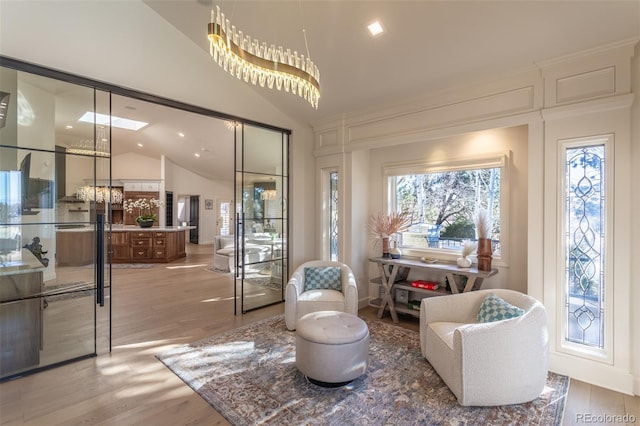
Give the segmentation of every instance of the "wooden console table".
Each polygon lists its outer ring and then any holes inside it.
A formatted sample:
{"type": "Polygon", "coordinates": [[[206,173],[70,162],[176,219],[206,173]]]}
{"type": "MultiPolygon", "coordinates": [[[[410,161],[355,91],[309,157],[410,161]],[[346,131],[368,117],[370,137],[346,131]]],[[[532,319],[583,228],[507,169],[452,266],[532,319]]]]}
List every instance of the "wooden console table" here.
{"type": "Polygon", "coordinates": [[[389,309],[393,322],[398,323],[397,312],[406,313],[419,317],[419,311],[413,309],[397,306],[394,297],[394,291],[398,289],[405,290],[420,298],[434,296],[441,296],[476,290],[481,288],[483,280],[497,274],[499,270],[495,269],[488,271],[479,271],[477,267],[461,268],[454,264],[440,261],[435,263],[429,263],[416,259],[396,259],[377,257],[368,260],[377,264],[380,276],[371,280],[371,282],[380,285],[383,290],[381,298],[370,301],[370,305],[378,308],[378,318],[382,318],[385,309],[389,309]],[[443,286],[435,290],[431,290],[414,287],[405,279],[412,268],[417,269],[435,270],[446,276],[449,283],[450,291],[443,286]],[[459,288],[455,276],[466,277],[466,283],[463,288],[459,288]],[[398,282],[397,278],[401,278],[398,282]]]}

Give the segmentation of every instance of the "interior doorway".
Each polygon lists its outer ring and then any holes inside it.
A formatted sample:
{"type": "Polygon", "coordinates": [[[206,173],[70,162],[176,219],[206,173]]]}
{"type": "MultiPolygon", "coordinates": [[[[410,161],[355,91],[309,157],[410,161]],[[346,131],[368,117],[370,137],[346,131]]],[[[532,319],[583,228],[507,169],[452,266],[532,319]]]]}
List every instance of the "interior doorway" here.
{"type": "Polygon", "coordinates": [[[190,234],[189,241],[194,244],[198,244],[199,238],[199,214],[200,196],[189,196],[189,226],[192,226],[196,227],[190,230],[190,234]]]}
{"type": "Polygon", "coordinates": [[[191,244],[199,244],[199,224],[200,220],[199,209],[200,202],[199,204],[200,195],[182,195],[178,197],[177,208],[177,224],[180,226],[195,226],[196,228],[190,230],[188,239],[191,244]]]}

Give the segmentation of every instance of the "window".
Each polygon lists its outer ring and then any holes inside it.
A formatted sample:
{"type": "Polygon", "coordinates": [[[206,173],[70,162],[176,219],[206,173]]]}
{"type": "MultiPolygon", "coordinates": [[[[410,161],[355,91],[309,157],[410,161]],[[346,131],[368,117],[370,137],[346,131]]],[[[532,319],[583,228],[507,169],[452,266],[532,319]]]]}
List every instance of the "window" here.
{"type": "Polygon", "coordinates": [[[329,207],[330,205],[329,213],[330,245],[329,250],[330,260],[334,261],[338,260],[338,171],[333,171],[329,173],[329,185],[330,189],[329,194],[329,207]]]}
{"type": "Polygon", "coordinates": [[[219,201],[218,206],[218,230],[217,235],[230,235],[231,233],[230,225],[231,219],[231,201],[219,201]]]}
{"type": "Polygon", "coordinates": [[[591,144],[566,144],[564,152],[564,257],[564,291],[565,341],[595,349],[603,349],[605,342],[605,315],[606,251],[606,213],[607,201],[605,163],[606,144],[591,144]]]}
{"type": "Polygon", "coordinates": [[[489,213],[492,224],[492,236],[495,257],[500,257],[506,228],[506,219],[501,206],[508,205],[505,201],[506,155],[499,155],[494,157],[444,162],[385,166],[385,173],[387,177],[389,208],[398,211],[408,210],[412,216],[412,226],[398,237],[402,247],[410,249],[436,251],[443,253],[459,252],[464,242],[477,240],[474,217],[479,209],[486,209],[489,213]]]}
{"type": "Polygon", "coordinates": [[[339,170],[334,167],[320,169],[320,186],[321,224],[320,222],[322,236],[320,248],[323,260],[339,261],[340,256],[340,235],[341,231],[339,225],[340,209],[340,196],[339,192],[340,174],[339,170]]]}

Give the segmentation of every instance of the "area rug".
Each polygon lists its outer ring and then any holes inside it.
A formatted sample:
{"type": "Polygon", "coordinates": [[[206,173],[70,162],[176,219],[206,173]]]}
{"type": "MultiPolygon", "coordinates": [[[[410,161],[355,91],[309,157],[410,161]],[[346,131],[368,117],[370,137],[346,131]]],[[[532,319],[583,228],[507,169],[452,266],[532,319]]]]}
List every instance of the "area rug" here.
{"type": "Polygon", "coordinates": [[[47,307],[48,302],[70,299],[89,296],[93,296],[95,293],[95,286],[93,283],[83,282],[75,282],[77,283],[72,283],[53,285],[45,285],[42,294],[44,296],[44,307],[47,307]]]}
{"type": "Polygon", "coordinates": [[[560,425],[568,388],[568,378],[550,373],[543,393],[537,400],[524,404],[494,407],[461,407],[455,397],[421,354],[417,332],[378,321],[367,321],[370,331],[370,357],[367,372],[347,386],[333,389],[322,388],[308,382],[295,366],[295,333],[286,330],[282,315],[189,344],[179,346],[156,356],[162,362],[208,402],[233,425],[502,425],[560,425]]]}
{"type": "MultiPolygon", "coordinates": [[[[114,263],[111,265],[112,269],[149,269],[154,267],[158,265],[159,264],[155,264],[151,263],[152,264],[144,263],[114,263]]],[[[84,265],[83,268],[94,268],[94,264],[90,264],[88,265],[84,265]]]]}

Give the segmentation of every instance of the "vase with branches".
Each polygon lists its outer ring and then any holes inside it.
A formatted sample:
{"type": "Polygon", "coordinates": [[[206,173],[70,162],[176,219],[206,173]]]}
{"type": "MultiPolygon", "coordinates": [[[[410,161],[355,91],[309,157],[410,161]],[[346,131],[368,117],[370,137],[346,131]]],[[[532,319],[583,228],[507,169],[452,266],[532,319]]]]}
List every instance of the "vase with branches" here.
{"type": "Polygon", "coordinates": [[[389,242],[390,238],[394,238],[397,233],[402,232],[408,229],[412,222],[412,215],[407,211],[403,211],[401,212],[392,212],[388,214],[379,213],[375,215],[371,215],[369,220],[368,227],[370,232],[374,237],[376,241],[381,240],[382,244],[383,257],[390,257],[389,246],[389,242]]]}
{"type": "Polygon", "coordinates": [[[468,268],[472,265],[472,261],[469,257],[476,249],[476,244],[470,241],[466,241],[463,245],[461,253],[461,257],[457,258],[457,265],[462,268],[468,268]]]}
{"type": "Polygon", "coordinates": [[[491,270],[492,253],[491,240],[491,227],[492,229],[489,213],[486,209],[480,208],[477,212],[474,219],[476,227],[476,231],[478,236],[478,246],[477,250],[478,260],[478,270],[488,271],[491,270]]]}

